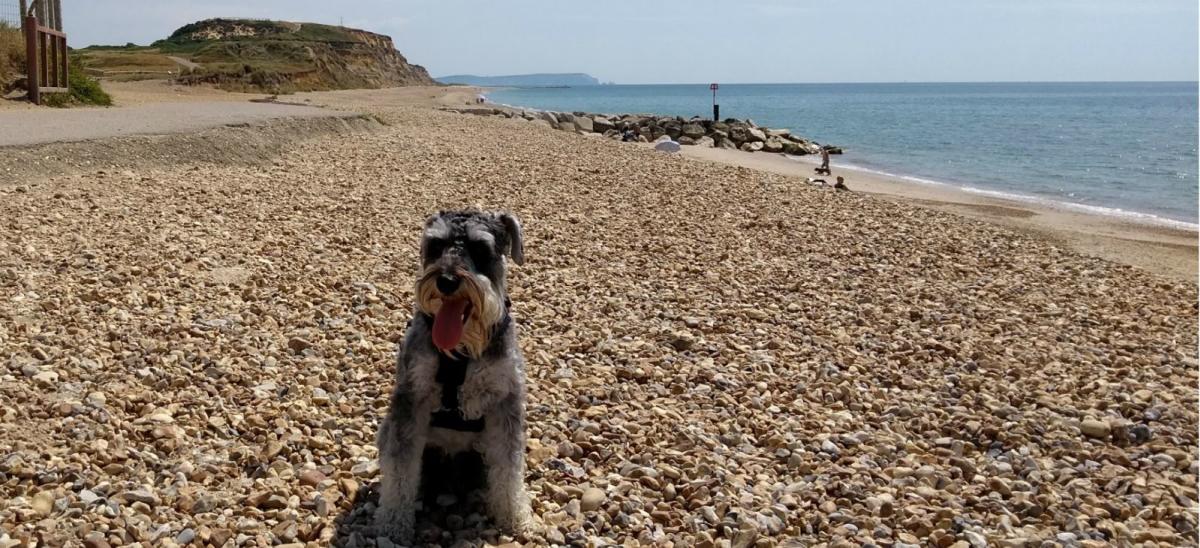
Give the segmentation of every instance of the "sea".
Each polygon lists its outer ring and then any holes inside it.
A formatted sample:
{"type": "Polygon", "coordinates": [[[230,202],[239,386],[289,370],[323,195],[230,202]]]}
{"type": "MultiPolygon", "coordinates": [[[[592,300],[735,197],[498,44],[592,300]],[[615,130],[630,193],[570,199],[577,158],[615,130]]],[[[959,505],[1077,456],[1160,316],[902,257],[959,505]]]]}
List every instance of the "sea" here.
{"type": "MultiPolygon", "coordinates": [[[[1111,83],[873,83],[851,84],[720,84],[716,96],[722,118],[750,119],[760,125],[784,129],[821,143],[843,147],[845,154],[833,157],[835,169],[838,164],[931,185],[947,185],[974,193],[1120,217],[1148,223],[1195,229],[1198,225],[1198,139],[1197,82],[1117,82],[1111,83]]],[[[490,91],[487,98],[496,103],[549,110],[606,113],[646,113],[711,118],[713,97],[708,84],[674,85],[607,85],[557,88],[509,88],[490,91]]]]}

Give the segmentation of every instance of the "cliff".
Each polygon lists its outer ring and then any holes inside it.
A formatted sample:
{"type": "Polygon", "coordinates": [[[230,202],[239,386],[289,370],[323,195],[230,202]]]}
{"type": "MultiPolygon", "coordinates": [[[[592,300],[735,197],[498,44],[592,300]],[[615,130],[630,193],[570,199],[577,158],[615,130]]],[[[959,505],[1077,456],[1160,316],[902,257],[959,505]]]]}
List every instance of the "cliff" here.
{"type": "Polygon", "coordinates": [[[357,29],[311,23],[232,19],[208,19],[181,27],[164,40],[160,40],[148,47],[129,46],[122,48],[86,48],[80,52],[83,63],[105,76],[105,68],[119,68],[108,72],[123,75],[138,71],[137,64],[154,64],[156,70],[142,69],[143,73],[152,75],[171,70],[177,81],[187,84],[211,83],[227,89],[264,91],[278,93],[315,90],[387,87],[436,84],[423,67],[410,63],[396,50],[390,37],[357,29]]]}

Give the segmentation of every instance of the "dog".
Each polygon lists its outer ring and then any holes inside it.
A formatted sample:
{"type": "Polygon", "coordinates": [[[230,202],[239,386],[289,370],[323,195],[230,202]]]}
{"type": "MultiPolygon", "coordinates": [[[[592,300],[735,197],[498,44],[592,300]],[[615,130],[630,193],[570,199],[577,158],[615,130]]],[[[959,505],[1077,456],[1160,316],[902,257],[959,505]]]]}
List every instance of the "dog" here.
{"type": "Polygon", "coordinates": [[[487,512],[498,527],[516,534],[526,532],[531,522],[529,502],[524,485],[526,436],[524,362],[518,344],[507,295],[506,268],[508,259],[520,266],[524,261],[522,230],[518,219],[509,213],[474,211],[442,211],[426,220],[421,245],[421,271],[415,287],[415,310],[398,353],[396,375],[388,413],[378,431],[377,440],[382,476],[379,505],[375,515],[376,532],[407,544],[413,540],[416,503],[420,488],[423,458],[431,449],[449,458],[477,451],[485,471],[487,512]]]}

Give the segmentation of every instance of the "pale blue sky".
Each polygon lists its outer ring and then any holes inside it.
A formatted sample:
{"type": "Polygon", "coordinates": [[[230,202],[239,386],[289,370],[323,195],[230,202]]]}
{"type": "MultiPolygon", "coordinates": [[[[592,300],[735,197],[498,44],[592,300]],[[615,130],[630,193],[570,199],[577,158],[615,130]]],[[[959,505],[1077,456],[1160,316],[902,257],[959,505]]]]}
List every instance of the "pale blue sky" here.
{"type": "Polygon", "coordinates": [[[426,66],[434,76],[461,73],[489,75],[541,72],[583,72],[616,83],[993,81],[1197,80],[1197,0],[859,0],[852,2],[820,2],[804,0],[617,0],[588,2],[557,0],[212,0],[63,0],[66,28],[72,45],[148,43],[189,22],[210,17],[251,17],[344,24],[393,36],[398,49],[411,61],[426,66]]]}

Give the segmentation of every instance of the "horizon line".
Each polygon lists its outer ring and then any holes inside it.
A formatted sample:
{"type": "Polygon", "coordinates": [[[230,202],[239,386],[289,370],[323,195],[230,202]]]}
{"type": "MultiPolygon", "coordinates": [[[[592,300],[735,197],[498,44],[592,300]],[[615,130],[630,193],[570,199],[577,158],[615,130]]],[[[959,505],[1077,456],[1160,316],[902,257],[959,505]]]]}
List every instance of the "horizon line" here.
{"type": "MultiPolygon", "coordinates": [[[[799,84],[810,85],[872,84],[1077,84],[1132,83],[1183,83],[1200,85],[1200,79],[1196,80],[971,80],[953,81],[949,80],[911,81],[867,81],[815,82],[715,82],[722,85],[795,85],[799,84]]],[[[597,87],[609,85],[699,85],[707,86],[714,82],[666,82],[643,83],[625,83],[613,82],[572,86],[569,87],[597,87]]],[[[555,74],[553,73],[535,73],[539,74],[555,74]]],[[[522,75],[505,75],[509,76],[524,76],[522,75]]],[[[569,73],[573,74],[587,74],[585,73],[569,73]]]]}

